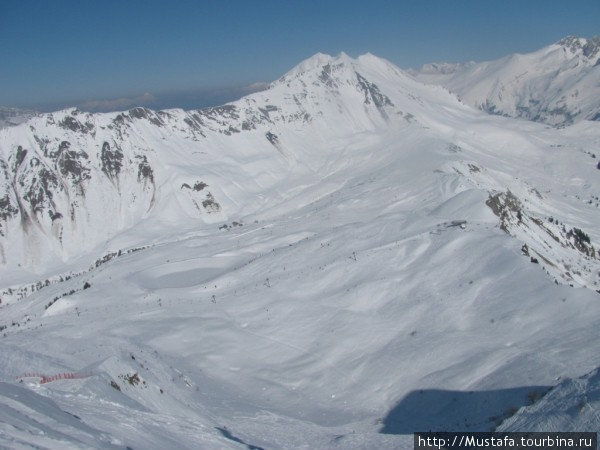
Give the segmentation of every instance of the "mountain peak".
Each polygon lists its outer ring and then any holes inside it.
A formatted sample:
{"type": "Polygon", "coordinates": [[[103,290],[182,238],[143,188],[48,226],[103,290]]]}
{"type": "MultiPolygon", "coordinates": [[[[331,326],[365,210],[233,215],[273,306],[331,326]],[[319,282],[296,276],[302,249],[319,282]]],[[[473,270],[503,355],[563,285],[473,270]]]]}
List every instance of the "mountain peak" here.
{"type": "Polygon", "coordinates": [[[597,56],[600,52],[600,36],[595,36],[589,39],[575,36],[567,36],[556,43],[566,49],[570,50],[573,53],[581,52],[587,58],[591,59],[597,56]]]}
{"type": "Polygon", "coordinates": [[[288,72],[286,75],[294,73],[295,75],[307,72],[318,67],[321,67],[329,63],[334,59],[331,55],[319,52],[302,61],[288,72]]]}
{"type": "Polygon", "coordinates": [[[343,68],[352,69],[352,73],[357,68],[369,67],[378,70],[387,70],[391,65],[388,61],[370,53],[366,53],[354,58],[342,51],[338,55],[334,56],[322,53],[317,53],[301,62],[285,74],[280,81],[288,81],[291,79],[297,78],[307,73],[315,70],[320,72],[322,69],[329,73],[330,69],[326,66],[336,66],[338,71],[343,68]]]}
{"type": "MultiPolygon", "coordinates": [[[[353,58],[344,52],[342,52],[335,56],[319,52],[302,61],[284,75],[284,78],[294,77],[312,70],[321,68],[330,64],[334,64],[338,65],[342,64],[350,66],[354,64],[357,64],[364,55],[356,59],[353,58]]],[[[378,58],[373,55],[367,54],[374,58],[378,58]]]]}
{"type": "Polygon", "coordinates": [[[580,48],[585,44],[586,40],[585,38],[580,37],[572,35],[570,35],[563,38],[557,42],[557,45],[560,45],[564,47],[571,48],[580,48]]]}

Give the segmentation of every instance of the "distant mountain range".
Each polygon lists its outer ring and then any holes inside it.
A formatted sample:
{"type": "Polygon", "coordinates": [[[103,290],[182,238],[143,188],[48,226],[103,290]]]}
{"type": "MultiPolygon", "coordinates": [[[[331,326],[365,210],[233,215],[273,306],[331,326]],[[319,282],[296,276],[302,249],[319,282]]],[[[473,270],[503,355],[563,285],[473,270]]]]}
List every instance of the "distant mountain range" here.
{"type": "Polygon", "coordinates": [[[409,72],[417,79],[425,83],[442,85],[458,95],[461,100],[470,105],[489,113],[523,118],[558,126],[568,125],[581,120],[600,120],[600,36],[589,39],[570,36],[532,53],[510,55],[497,60],[477,63],[473,62],[455,64],[445,63],[433,63],[424,65],[420,70],[409,72]]]}
{"type": "Polygon", "coordinates": [[[28,120],[36,115],[37,111],[14,108],[0,106],[0,128],[11,126],[15,126],[28,120]]]}

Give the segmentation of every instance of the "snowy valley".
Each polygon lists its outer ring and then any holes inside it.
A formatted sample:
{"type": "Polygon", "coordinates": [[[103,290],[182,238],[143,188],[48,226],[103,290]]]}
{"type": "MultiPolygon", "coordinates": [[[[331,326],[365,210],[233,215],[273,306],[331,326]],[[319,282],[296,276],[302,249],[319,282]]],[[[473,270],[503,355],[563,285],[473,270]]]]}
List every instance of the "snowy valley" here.
{"type": "MultiPolygon", "coordinates": [[[[471,73],[513,71],[511,60],[489,70],[473,65],[427,75],[413,75],[376,56],[313,55],[261,91],[220,107],[189,111],[140,109],[96,115],[72,109],[37,115],[26,122],[0,131],[0,446],[22,448],[412,448],[413,430],[527,430],[598,428],[598,340],[600,336],[600,136],[597,51],[588,51],[587,42],[571,51],[590,66],[562,89],[579,90],[586,99],[567,114],[544,113],[561,107],[560,98],[544,98],[539,109],[520,114],[521,90],[507,104],[496,102],[492,115],[478,109],[489,97],[487,76],[480,90],[462,91],[457,83],[471,73]],[[564,412],[560,396],[580,395],[564,412]]],[[[539,52],[553,65],[557,44],[539,52]]],[[[545,92],[533,82],[517,89],[545,92]]]]}

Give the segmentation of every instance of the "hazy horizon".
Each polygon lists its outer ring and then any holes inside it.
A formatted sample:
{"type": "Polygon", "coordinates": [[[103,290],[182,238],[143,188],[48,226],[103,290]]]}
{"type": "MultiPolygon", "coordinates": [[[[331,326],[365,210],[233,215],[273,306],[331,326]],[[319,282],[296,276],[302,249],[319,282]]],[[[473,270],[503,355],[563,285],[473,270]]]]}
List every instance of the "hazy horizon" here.
{"type": "Polygon", "coordinates": [[[505,2],[498,4],[470,1],[450,4],[442,1],[410,2],[375,1],[367,6],[355,0],[340,4],[328,0],[316,6],[308,3],[264,1],[254,5],[239,1],[223,2],[119,2],[111,0],[101,3],[65,1],[51,3],[38,0],[8,1],[0,7],[0,52],[5,70],[0,73],[0,106],[50,111],[72,106],[91,111],[119,110],[138,105],[157,109],[178,107],[190,109],[222,104],[262,88],[301,61],[318,52],[334,55],[344,51],[353,57],[368,52],[387,59],[402,68],[415,68],[429,62],[454,62],[491,60],[513,53],[528,53],[570,35],[590,37],[599,33],[595,18],[600,15],[600,2],[582,1],[572,5],[557,1],[505,2]]]}

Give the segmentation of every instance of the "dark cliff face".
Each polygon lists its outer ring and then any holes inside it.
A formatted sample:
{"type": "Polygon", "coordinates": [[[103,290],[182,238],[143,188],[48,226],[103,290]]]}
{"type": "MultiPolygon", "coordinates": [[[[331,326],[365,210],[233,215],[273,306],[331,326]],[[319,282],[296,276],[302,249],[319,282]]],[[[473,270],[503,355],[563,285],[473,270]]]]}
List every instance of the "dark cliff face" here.
{"type": "Polygon", "coordinates": [[[0,199],[0,236],[5,236],[6,234],[4,228],[7,221],[12,218],[17,216],[19,210],[16,205],[14,205],[12,200],[7,191],[0,199]]]}
{"type": "Polygon", "coordinates": [[[138,171],[137,178],[138,182],[144,182],[154,183],[154,172],[145,155],[137,155],[138,163],[138,171]]]}
{"type": "Polygon", "coordinates": [[[389,98],[386,95],[382,94],[380,90],[376,84],[370,82],[364,77],[357,72],[356,71],[356,76],[358,81],[358,85],[364,94],[365,98],[364,103],[369,104],[372,102],[379,110],[385,106],[393,106],[393,104],[389,98]]]}
{"type": "MultiPolygon", "coordinates": [[[[157,174],[156,150],[145,141],[156,142],[155,138],[146,137],[167,128],[167,133],[174,133],[185,139],[197,141],[213,130],[227,136],[237,132],[240,120],[237,107],[231,105],[207,110],[184,112],[177,114],[138,108],[112,116],[71,111],[46,114],[15,132],[15,143],[9,146],[4,159],[0,159],[0,238],[21,241],[20,233],[26,241],[56,241],[61,246],[84,235],[88,229],[112,229],[118,221],[106,221],[121,209],[147,212],[155,206],[157,174]]],[[[206,190],[207,183],[190,180],[190,193],[180,192],[187,198],[196,217],[219,212],[221,207],[214,195],[206,190]]],[[[3,255],[9,241],[0,240],[0,251],[3,255]]],[[[7,261],[1,256],[0,264],[7,261]]]]}
{"type": "Polygon", "coordinates": [[[595,36],[591,38],[587,39],[580,38],[575,36],[569,36],[562,39],[557,43],[560,45],[574,53],[580,51],[586,58],[591,59],[595,58],[600,52],[600,36],[595,36]]]}
{"type": "Polygon", "coordinates": [[[123,153],[115,143],[113,150],[108,142],[104,141],[102,145],[101,154],[100,153],[101,168],[102,172],[113,182],[117,182],[119,174],[123,165],[123,153]]]}
{"type": "Polygon", "coordinates": [[[59,146],[59,149],[55,156],[56,165],[62,177],[70,182],[75,187],[77,187],[82,196],[84,192],[85,181],[91,178],[89,165],[89,156],[84,150],[72,150],[70,142],[66,141],[62,141],[59,146]]]}
{"type": "Polygon", "coordinates": [[[23,202],[30,206],[31,213],[39,213],[56,208],[53,198],[59,192],[64,189],[59,182],[56,174],[47,167],[37,158],[32,158],[30,161],[31,173],[23,172],[19,180],[19,185],[25,188],[22,195],[23,202]]]}
{"type": "MultiPolygon", "coordinates": [[[[7,241],[0,240],[0,248],[21,241],[39,242],[56,240],[59,246],[64,245],[64,240],[95,227],[110,229],[111,223],[106,223],[106,217],[119,210],[120,198],[116,189],[126,165],[130,166],[136,155],[126,157],[119,144],[128,136],[103,126],[100,130],[95,123],[100,116],[75,111],[46,114],[26,124],[13,128],[12,142],[4,152],[6,160],[0,159],[0,237],[7,241]],[[113,138],[107,139],[97,136],[100,132],[113,138]],[[88,198],[93,188],[93,200],[88,198]]],[[[141,181],[152,180],[153,169],[148,159],[140,167],[141,181]]],[[[136,193],[134,187],[131,193],[138,203],[150,201],[136,193]]],[[[135,180],[135,176],[128,174],[129,178],[135,180]]]]}

